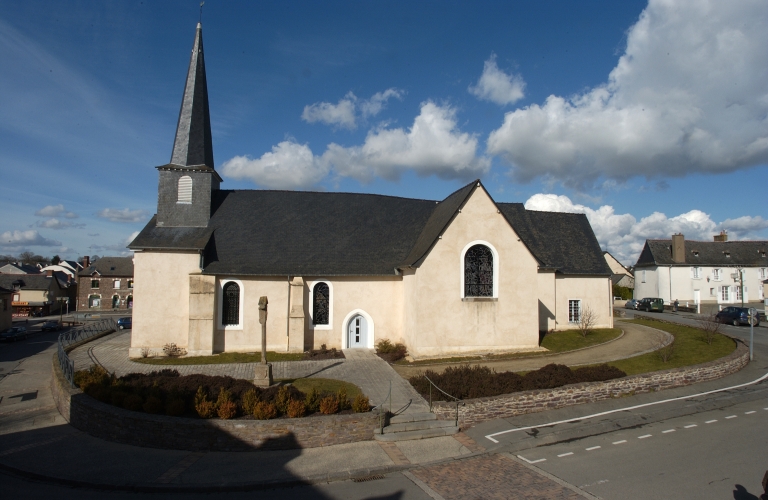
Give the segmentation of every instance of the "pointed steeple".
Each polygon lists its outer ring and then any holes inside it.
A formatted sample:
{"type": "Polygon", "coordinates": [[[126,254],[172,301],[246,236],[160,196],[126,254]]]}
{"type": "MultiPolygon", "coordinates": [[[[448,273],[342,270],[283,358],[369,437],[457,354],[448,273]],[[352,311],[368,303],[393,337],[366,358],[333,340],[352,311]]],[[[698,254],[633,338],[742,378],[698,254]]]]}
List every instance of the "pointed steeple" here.
{"type": "Polygon", "coordinates": [[[198,22],[181,106],[170,164],[174,166],[201,168],[203,165],[214,170],[214,164],[207,87],[202,36],[202,26],[198,22]]]}

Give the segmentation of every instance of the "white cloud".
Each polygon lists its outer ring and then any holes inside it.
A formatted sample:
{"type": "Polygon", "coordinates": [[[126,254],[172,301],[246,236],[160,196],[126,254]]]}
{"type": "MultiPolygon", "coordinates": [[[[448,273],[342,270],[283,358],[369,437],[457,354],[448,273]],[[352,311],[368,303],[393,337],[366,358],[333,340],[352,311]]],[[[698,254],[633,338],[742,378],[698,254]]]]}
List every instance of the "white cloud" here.
{"type": "Polygon", "coordinates": [[[358,127],[358,109],[363,118],[374,116],[381,112],[390,98],[402,99],[404,92],[393,87],[382,92],[375,93],[370,99],[359,99],[351,90],[336,104],[325,102],[316,103],[305,106],[301,118],[308,123],[320,122],[330,125],[346,128],[351,130],[358,127]]]}
{"type": "Polygon", "coordinates": [[[750,235],[768,228],[768,221],[760,217],[745,216],[735,219],[728,219],[718,224],[711,219],[709,215],[699,210],[694,210],[669,218],[664,213],[656,212],[638,220],[631,214],[616,214],[612,206],[604,205],[596,209],[583,205],[574,203],[567,196],[550,194],[534,194],[525,203],[525,208],[531,210],[576,213],[582,213],[586,215],[602,248],[607,250],[625,265],[634,265],[644,244],[646,239],[670,239],[672,234],[682,233],[687,240],[712,241],[712,237],[723,229],[728,230],[730,240],[745,239],[750,235]]]}
{"type": "Polygon", "coordinates": [[[71,228],[81,228],[85,227],[85,224],[79,223],[73,223],[65,221],[62,221],[56,218],[51,218],[43,221],[39,221],[35,224],[37,227],[57,230],[71,228]]]}
{"type": "Polygon", "coordinates": [[[139,231],[135,231],[129,235],[126,239],[114,244],[103,245],[93,244],[88,247],[90,251],[109,252],[117,256],[129,256],[133,254],[133,251],[127,249],[127,245],[131,243],[139,233],[139,231]]]}
{"type": "Polygon", "coordinates": [[[223,164],[221,171],[223,175],[236,179],[250,179],[255,183],[262,186],[275,189],[293,189],[311,187],[328,174],[328,166],[314,156],[310,148],[306,145],[299,144],[291,140],[286,140],[273,147],[271,152],[264,153],[260,158],[254,159],[247,156],[236,156],[223,164]]]}
{"type": "Polygon", "coordinates": [[[485,174],[491,165],[489,159],[477,156],[477,139],[475,135],[461,132],[458,128],[454,109],[448,106],[441,107],[431,102],[424,102],[419,113],[410,129],[396,128],[392,129],[382,128],[370,130],[362,146],[346,147],[331,143],[321,159],[331,165],[338,175],[352,177],[362,181],[369,181],[375,176],[393,180],[406,170],[412,170],[421,176],[432,175],[450,179],[467,179],[485,174]]]}
{"type": "Polygon", "coordinates": [[[520,180],[529,180],[543,174],[580,188],[589,185],[602,176],[622,181],[636,175],[649,177],[732,171],[768,162],[768,53],[768,10],[762,0],[727,2],[715,0],[652,0],[628,33],[626,50],[604,84],[572,97],[549,96],[543,105],[536,104],[507,113],[501,127],[490,134],[487,145],[490,153],[504,157],[513,167],[513,173],[520,180]]]}
{"type": "Polygon", "coordinates": [[[13,231],[7,231],[0,234],[0,246],[14,249],[24,246],[62,246],[61,242],[49,239],[42,236],[35,230],[27,230],[25,231],[15,230],[13,231]]]}
{"type": "Polygon", "coordinates": [[[120,209],[110,208],[106,208],[96,213],[96,216],[107,219],[113,222],[134,223],[143,221],[147,219],[149,215],[147,211],[142,209],[132,210],[128,208],[120,209]]]}
{"type": "Polygon", "coordinates": [[[491,56],[484,64],[484,68],[481,76],[476,85],[471,85],[467,90],[481,100],[490,101],[499,105],[504,106],[516,102],[524,97],[525,83],[521,75],[507,74],[498,68],[495,54],[491,54],[491,56]]]}
{"type": "Polygon", "coordinates": [[[66,210],[63,204],[56,205],[49,205],[41,209],[36,211],[34,215],[42,217],[63,217],[71,219],[78,218],[78,214],[66,210]]]}

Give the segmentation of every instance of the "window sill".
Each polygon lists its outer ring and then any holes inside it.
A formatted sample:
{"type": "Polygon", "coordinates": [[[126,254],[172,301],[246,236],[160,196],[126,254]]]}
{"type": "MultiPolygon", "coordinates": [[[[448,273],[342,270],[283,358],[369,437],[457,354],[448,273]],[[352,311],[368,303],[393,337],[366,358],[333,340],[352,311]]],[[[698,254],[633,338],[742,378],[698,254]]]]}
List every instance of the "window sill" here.
{"type": "Polygon", "coordinates": [[[187,204],[191,205],[193,203],[191,202],[187,202],[177,201],[176,204],[187,204]]]}
{"type": "Polygon", "coordinates": [[[497,302],[499,298],[495,297],[463,297],[462,300],[464,302],[497,302]]]}

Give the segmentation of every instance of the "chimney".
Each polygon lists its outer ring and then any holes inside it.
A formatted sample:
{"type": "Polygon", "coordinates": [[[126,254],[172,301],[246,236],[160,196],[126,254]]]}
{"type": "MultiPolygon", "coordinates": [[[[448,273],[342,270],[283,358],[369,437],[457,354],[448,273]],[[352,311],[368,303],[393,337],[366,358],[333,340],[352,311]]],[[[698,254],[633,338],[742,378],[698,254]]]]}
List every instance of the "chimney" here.
{"type": "Polygon", "coordinates": [[[49,269],[50,270],[46,270],[46,276],[48,277],[52,277],[53,275],[53,271],[49,269]]]}
{"type": "Polygon", "coordinates": [[[88,256],[84,256],[83,259],[83,267],[84,269],[89,267],[90,265],[90,257],[88,256]]]}
{"type": "Polygon", "coordinates": [[[683,234],[673,234],[672,237],[672,258],[673,262],[678,263],[685,263],[685,245],[684,238],[683,234]]]}
{"type": "Polygon", "coordinates": [[[723,229],[720,234],[714,236],[714,242],[727,242],[727,232],[723,229]]]}

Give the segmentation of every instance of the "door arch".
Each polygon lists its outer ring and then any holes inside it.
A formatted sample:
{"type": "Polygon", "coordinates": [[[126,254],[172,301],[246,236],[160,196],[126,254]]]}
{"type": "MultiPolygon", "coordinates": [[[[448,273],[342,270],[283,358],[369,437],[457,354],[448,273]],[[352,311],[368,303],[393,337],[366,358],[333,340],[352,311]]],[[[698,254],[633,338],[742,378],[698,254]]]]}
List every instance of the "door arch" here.
{"type": "Polygon", "coordinates": [[[374,322],[370,315],[359,308],[348,313],[343,321],[342,340],[341,344],[343,348],[373,348],[375,339],[374,322]],[[356,341],[357,332],[359,327],[360,340],[356,341]],[[361,320],[358,324],[357,317],[361,320]]]}

